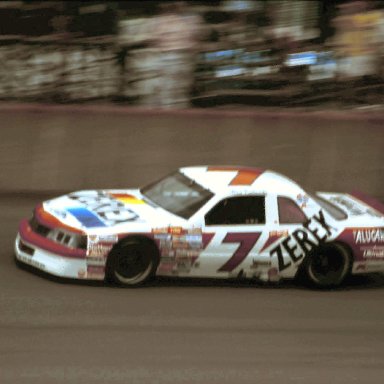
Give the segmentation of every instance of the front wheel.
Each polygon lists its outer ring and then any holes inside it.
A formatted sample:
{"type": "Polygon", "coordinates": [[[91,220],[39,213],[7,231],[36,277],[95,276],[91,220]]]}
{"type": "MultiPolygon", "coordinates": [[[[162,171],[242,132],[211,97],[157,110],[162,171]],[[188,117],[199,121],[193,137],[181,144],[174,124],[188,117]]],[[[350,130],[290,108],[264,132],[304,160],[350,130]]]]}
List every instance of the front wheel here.
{"type": "Polygon", "coordinates": [[[331,288],[341,285],[350,272],[352,261],[350,252],[343,245],[336,243],[330,243],[328,244],[324,244],[317,248],[312,254],[308,255],[302,266],[302,271],[306,280],[310,285],[321,288],[331,288]]]}
{"type": "Polygon", "coordinates": [[[136,239],[126,239],[113,248],[108,258],[107,267],[107,279],[120,285],[127,286],[132,286],[141,285],[148,281],[155,274],[158,263],[158,254],[157,249],[154,244],[136,239]]]}

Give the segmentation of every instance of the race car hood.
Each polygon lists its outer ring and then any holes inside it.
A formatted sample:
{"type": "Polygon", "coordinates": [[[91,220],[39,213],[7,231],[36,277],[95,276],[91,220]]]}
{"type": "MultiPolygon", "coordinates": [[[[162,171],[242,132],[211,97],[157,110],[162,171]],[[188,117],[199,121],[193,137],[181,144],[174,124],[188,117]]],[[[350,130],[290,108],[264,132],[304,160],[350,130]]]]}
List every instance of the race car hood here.
{"type": "Polygon", "coordinates": [[[348,222],[357,222],[361,225],[362,222],[368,224],[372,223],[372,225],[384,225],[384,205],[370,197],[362,194],[357,197],[351,194],[329,193],[319,192],[318,195],[331,203],[346,213],[348,222]]]}
{"type": "Polygon", "coordinates": [[[86,232],[92,232],[94,230],[109,232],[112,227],[114,232],[122,232],[136,229],[141,231],[163,225],[177,224],[183,220],[148,201],[138,190],[103,190],[81,191],[68,194],[43,203],[43,210],[51,215],[65,225],[86,232]]]}

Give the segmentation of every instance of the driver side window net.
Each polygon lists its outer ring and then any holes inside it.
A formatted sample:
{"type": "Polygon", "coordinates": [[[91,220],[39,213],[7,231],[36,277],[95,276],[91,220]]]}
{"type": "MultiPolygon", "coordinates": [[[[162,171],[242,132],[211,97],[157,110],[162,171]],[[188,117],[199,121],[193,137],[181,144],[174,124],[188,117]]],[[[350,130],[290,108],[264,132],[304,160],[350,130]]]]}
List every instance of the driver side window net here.
{"type": "Polygon", "coordinates": [[[205,219],[206,225],[246,225],[265,224],[265,196],[242,196],[240,197],[234,197],[225,199],[219,202],[211,211],[206,214],[205,219]]]}
{"type": "Polygon", "coordinates": [[[304,213],[301,209],[294,201],[289,198],[279,196],[278,198],[279,222],[281,224],[300,224],[304,223],[307,219],[304,213]]]}

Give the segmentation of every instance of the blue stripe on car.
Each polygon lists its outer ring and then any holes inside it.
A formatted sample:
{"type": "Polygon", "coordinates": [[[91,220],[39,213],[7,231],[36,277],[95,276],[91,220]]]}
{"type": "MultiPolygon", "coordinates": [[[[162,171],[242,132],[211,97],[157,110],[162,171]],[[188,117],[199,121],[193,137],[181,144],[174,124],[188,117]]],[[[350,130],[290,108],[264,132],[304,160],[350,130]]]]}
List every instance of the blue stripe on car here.
{"type": "Polygon", "coordinates": [[[88,228],[95,227],[105,227],[106,225],[99,217],[87,209],[82,207],[77,207],[73,208],[70,208],[66,210],[73,215],[78,221],[86,227],[88,228]]]}

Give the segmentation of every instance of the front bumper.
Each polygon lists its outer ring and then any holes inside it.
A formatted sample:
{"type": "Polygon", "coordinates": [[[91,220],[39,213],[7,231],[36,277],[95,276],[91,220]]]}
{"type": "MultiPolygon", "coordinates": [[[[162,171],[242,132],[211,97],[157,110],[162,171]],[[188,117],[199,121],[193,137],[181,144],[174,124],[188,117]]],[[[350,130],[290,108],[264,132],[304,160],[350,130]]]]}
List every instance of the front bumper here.
{"type": "MultiPolygon", "coordinates": [[[[56,276],[65,278],[82,279],[89,278],[87,275],[87,264],[85,259],[80,259],[68,258],[54,254],[46,250],[40,248],[35,245],[30,243],[23,239],[19,233],[16,238],[15,245],[15,251],[16,259],[21,262],[48,273],[56,276]]],[[[97,279],[103,279],[102,275],[97,279]]]]}
{"type": "Polygon", "coordinates": [[[15,251],[16,259],[23,263],[55,276],[66,278],[77,279],[102,280],[105,278],[105,260],[101,260],[93,257],[87,257],[87,251],[84,249],[71,248],[55,242],[33,231],[28,221],[24,219],[20,224],[19,231],[15,243],[15,251]]]}

